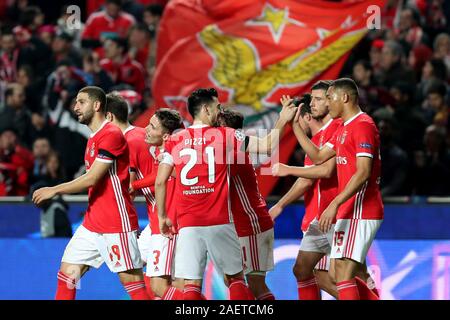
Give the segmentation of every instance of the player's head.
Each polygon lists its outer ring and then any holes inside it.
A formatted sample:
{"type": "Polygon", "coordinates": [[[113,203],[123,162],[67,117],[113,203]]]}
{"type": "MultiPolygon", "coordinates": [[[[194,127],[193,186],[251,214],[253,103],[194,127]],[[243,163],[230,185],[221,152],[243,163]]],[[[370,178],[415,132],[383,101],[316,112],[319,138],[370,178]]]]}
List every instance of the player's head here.
{"type": "Polygon", "coordinates": [[[324,80],[320,80],[314,84],[311,88],[311,113],[315,120],[319,120],[323,119],[327,115],[329,111],[328,100],[327,102],[326,93],[332,81],[324,80]]]}
{"type": "Polygon", "coordinates": [[[218,94],[216,89],[212,88],[204,89],[205,88],[200,88],[191,93],[191,94],[188,98],[187,106],[190,114],[194,120],[200,120],[204,123],[208,125],[214,126],[216,124],[217,118],[221,108],[218,98],[218,94]]]}
{"type": "Polygon", "coordinates": [[[153,116],[151,117],[148,125],[146,128],[146,136],[145,141],[150,144],[159,146],[163,144],[170,136],[175,130],[184,128],[181,116],[177,111],[170,109],[166,108],[162,108],[157,110],[153,116]]]}
{"type": "Polygon", "coordinates": [[[217,121],[217,125],[220,126],[225,127],[229,127],[235,129],[242,129],[243,127],[244,121],[244,117],[242,113],[229,109],[223,109],[219,114],[217,121]]]}
{"type": "Polygon", "coordinates": [[[127,101],[119,95],[114,93],[110,93],[106,95],[106,116],[107,120],[115,124],[126,124],[128,121],[128,110],[129,110],[127,101]]]}
{"type": "MultiPolygon", "coordinates": [[[[300,112],[299,123],[300,125],[307,135],[311,136],[311,124],[313,121],[317,121],[314,117],[312,111],[312,104],[304,103],[303,102],[300,106],[300,112]]],[[[307,99],[309,98],[305,99],[303,96],[302,100],[309,100],[307,99]]],[[[307,95],[309,94],[305,94],[305,96],[307,95]]]]}
{"type": "Polygon", "coordinates": [[[76,98],[76,102],[73,109],[78,118],[78,121],[83,124],[88,125],[90,124],[96,113],[100,113],[103,117],[105,113],[106,97],[106,93],[99,87],[93,86],[88,86],[81,89],[78,93],[76,98]]]}
{"type": "Polygon", "coordinates": [[[327,91],[327,96],[329,107],[329,111],[332,118],[338,118],[342,116],[344,109],[345,105],[358,105],[358,98],[359,94],[357,85],[352,79],[348,78],[341,78],[332,82],[332,83],[327,91]]]}

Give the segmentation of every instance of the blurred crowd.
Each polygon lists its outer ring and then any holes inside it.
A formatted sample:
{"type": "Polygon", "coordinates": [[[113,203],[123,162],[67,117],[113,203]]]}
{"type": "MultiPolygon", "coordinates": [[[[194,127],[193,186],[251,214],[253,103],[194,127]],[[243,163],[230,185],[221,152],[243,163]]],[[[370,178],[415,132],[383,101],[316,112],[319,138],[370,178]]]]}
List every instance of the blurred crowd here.
{"type": "MultiPolygon", "coordinates": [[[[380,132],[382,168],[381,189],[383,196],[450,196],[450,132],[449,105],[450,89],[450,1],[438,0],[388,0],[386,9],[382,12],[382,25],[380,30],[372,30],[353,51],[340,76],[352,77],[357,83],[360,91],[360,105],[364,111],[371,115],[377,123],[380,132]]],[[[275,192],[280,195],[286,192],[295,179],[291,177],[279,182],[275,192]]],[[[289,162],[293,165],[303,165],[304,154],[299,148],[289,162]]]]}
{"type": "MultiPolygon", "coordinates": [[[[106,0],[98,10],[83,18],[81,28],[71,29],[67,6],[57,5],[60,15],[55,18],[46,17],[46,11],[42,9],[43,1],[9,0],[0,4],[0,196],[27,195],[33,186],[51,185],[72,179],[84,172],[84,149],[90,130],[78,123],[70,108],[79,89],[87,85],[101,86],[106,92],[116,91],[129,102],[131,119],[135,118],[152,104],[151,82],[155,67],[156,41],[159,23],[166,1],[148,1],[106,0]]],[[[382,143],[382,195],[450,195],[450,135],[449,108],[450,40],[450,1],[438,0],[388,0],[388,7],[382,12],[382,30],[372,30],[354,50],[341,75],[353,77],[360,86],[361,106],[378,122],[382,143]]],[[[294,164],[302,164],[303,155],[299,149],[290,161],[294,164]]],[[[285,193],[279,186],[275,193],[285,193]]]]}

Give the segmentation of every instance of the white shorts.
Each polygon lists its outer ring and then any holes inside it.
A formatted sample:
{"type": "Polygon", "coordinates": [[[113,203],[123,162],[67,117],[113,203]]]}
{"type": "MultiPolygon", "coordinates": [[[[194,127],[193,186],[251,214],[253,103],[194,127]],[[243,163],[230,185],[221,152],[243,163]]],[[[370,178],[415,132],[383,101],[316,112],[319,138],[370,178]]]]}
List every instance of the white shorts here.
{"type": "Polygon", "coordinates": [[[337,259],[342,258],[348,258],[356,261],[360,263],[364,263],[367,253],[376,234],[383,220],[353,219],[341,219],[336,222],[331,254],[331,258],[337,259]]]}
{"type": "Polygon", "coordinates": [[[138,246],[143,264],[145,264],[150,256],[151,250],[151,231],[149,223],[140,234],[137,241],[138,242],[138,246]]]}
{"type": "Polygon", "coordinates": [[[329,271],[330,267],[330,264],[331,260],[329,255],[324,255],[320,261],[317,264],[314,269],[317,270],[329,271]]]}
{"type": "Polygon", "coordinates": [[[72,264],[85,265],[98,268],[105,262],[110,270],[115,273],[129,270],[142,268],[142,262],[139,251],[137,241],[137,231],[118,233],[107,233],[103,234],[92,232],[80,225],[66,247],[62,258],[62,262],[72,264]]]}
{"type": "Polygon", "coordinates": [[[204,272],[206,267],[208,255],[217,269],[227,275],[233,275],[243,271],[242,261],[239,241],[235,229],[234,224],[224,224],[224,225],[193,227],[184,227],[180,229],[177,241],[175,260],[175,277],[193,280],[203,279],[204,272]]]}
{"type": "Polygon", "coordinates": [[[310,224],[307,230],[304,234],[303,238],[300,245],[300,251],[314,252],[323,253],[329,255],[331,251],[332,241],[334,230],[334,225],[332,225],[330,229],[327,233],[323,233],[319,228],[319,222],[316,217],[310,224]]]}
{"type": "Polygon", "coordinates": [[[148,257],[147,264],[147,268],[146,275],[149,277],[170,276],[174,273],[173,270],[174,263],[173,262],[173,258],[175,254],[175,248],[178,235],[174,235],[172,239],[165,237],[160,234],[151,235],[151,247],[150,251],[151,253],[148,257]]]}
{"type": "Polygon", "coordinates": [[[270,229],[258,234],[245,237],[239,237],[239,241],[241,245],[242,251],[242,257],[243,261],[244,273],[247,274],[253,271],[269,271],[273,269],[274,265],[273,249],[274,237],[274,229],[272,228],[270,229]]]}

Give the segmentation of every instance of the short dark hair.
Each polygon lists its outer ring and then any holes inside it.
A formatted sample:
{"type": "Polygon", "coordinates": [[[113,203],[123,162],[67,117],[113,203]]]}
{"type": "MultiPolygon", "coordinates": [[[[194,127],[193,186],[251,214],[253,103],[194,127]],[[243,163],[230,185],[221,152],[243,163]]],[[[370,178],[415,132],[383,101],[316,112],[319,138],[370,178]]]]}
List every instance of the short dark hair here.
{"type": "Polygon", "coordinates": [[[111,36],[106,39],[113,41],[118,47],[119,47],[123,49],[123,53],[127,52],[128,50],[128,43],[127,39],[122,38],[117,36],[111,36]]]}
{"type": "Polygon", "coordinates": [[[218,98],[218,94],[215,88],[211,88],[205,89],[206,88],[201,88],[192,92],[191,94],[188,98],[187,107],[188,105],[188,110],[190,114],[194,119],[197,114],[198,114],[200,110],[200,106],[203,104],[211,103],[214,99],[215,98],[213,97],[218,98]]]}
{"type": "Polygon", "coordinates": [[[330,86],[332,82],[333,81],[327,80],[320,80],[318,81],[312,85],[311,90],[322,90],[327,91],[330,86]]]}
{"type": "Polygon", "coordinates": [[[159,4],[151,4],[147,6],[146,6],[144,10],[152,14],[153,15],[158,16],[162,16],[164,8],[159,4]]]}
{"type": "Polygon", "coordinates": [[[359,65],[361,65],[365,70],[369,70],[372,71],[373,69],[371,64],[368,60],[360,59],[362,60],[358,60],[354,65],[354,66],[359,65]]]}
{"type": "Polygon", "coordinates": [[[353,96],[358,102],[359,93],[358,88],[354,80],[350,78],[339,78],[341,79],[333,80],[331,86],[336,89],[344,91],[344,92],[350,96],[353,96]]]}
{"type": "Polygon", "coordinates": [[[126,123],[128,119],[128,104],[124,98],[117,94],[113,93],[110,93],[106,95],[106,112],[110,112],[111,113],[116,117],[118,121],[122,123],[126,123]]]}
{"type": "Polygon", "coordinates": [[[170,134],[172,134],[175,130],[180,129],[184,127],[181,116],[180,115],[178,111],[167,108],[159,108],[155,113],[155,115],[158,119],[161,124],[162,127],[170,134]]]}
{"type": "Polygon", "coordinates": [[[430,59],[429,62],[431,65],[433,70],[432,72],[435,77],[440,80],[445,81],[446,81],[447,77],[447,67],[444,61],[440,59],[434,58],[432,59],[430,59]]]}
{"type": "Polygon", "coordinates": [[[444,82],[434,80],[430,85],[430,86],[427,91],[427,95],[433,94],[437,94],[443,97],[445,97],[447,92],[447,88],[444,82]]]}
{"type": "Polygon", "coordinates": [[[79,92],[80,93],[87,93],[89,99],[95,102],[97,101],[100,102],[100,111],[104,113],[106,108],[106,95],[102,88],[95,86],[87,86],[82,88],[79,92]]]}
{"type": "Polygon", "coordinates": [[[106,4],[114,4],[120,7],[122,7],[123,2],[121,1],[123,0],[106,0],[105,3],[106,4]]]}
{"type": "Polygon", "coordinates": [[[226,126],[235,129],[242,129],[244,124],[244,118],[243,114],[237,111],[228,108],[223,110],[222,110],[219,115],[219,119],[223,121],[225,125],[226,126]]]}
{"type": "Polygon", "coordinates": [[[25,27],[27,27],[31,26],[34,22],[35,18],[42,13],[41,9],[37,6],[27,6],[22,12],[19,17],[19,24],[25,27]]]}
{"type": "Polygon", "coordinates": [[[300,100],[301,107],[300,108],[300,114],[302,117],[306,114],[310,114],[312,113],[311,108],[311,95],[308,93],[306,93],[300,100]]]}

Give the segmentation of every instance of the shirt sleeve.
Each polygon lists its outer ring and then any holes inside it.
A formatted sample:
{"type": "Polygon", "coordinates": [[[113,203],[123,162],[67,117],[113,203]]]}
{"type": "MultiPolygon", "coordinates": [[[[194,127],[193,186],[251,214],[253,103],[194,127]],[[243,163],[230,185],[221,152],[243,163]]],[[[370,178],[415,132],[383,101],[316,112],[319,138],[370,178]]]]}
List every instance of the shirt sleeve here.
{"type": "Polygon", "coordinates": [[[373,124],[361,122],[355,129],[356,134],[353,137],[355,147],[356,157],[368,157],[373,158],[377,153],[378,148],[377,137],[377,131],[373,124]]]}
{"type": "Polygon", "coordinates": [[[96,160],[107,163],[111,163],[118,157],[125,152],[127,147],[127,143],[122,133],[118,131],[114,131],[107,134],[103,136],[99,143],[98,148],[98,152],[96,160]]]}
{"type": "Polygon", "coordinates": [[[166,142],[164,146],[164,152],[161,153],[161,159],[160,164],[166,164],[172,166],[174,166],[174,160],[172,154],[173,144],[171,140],[170,140],[166,142]]]}

